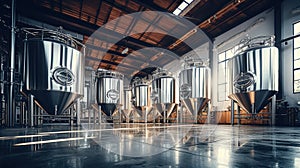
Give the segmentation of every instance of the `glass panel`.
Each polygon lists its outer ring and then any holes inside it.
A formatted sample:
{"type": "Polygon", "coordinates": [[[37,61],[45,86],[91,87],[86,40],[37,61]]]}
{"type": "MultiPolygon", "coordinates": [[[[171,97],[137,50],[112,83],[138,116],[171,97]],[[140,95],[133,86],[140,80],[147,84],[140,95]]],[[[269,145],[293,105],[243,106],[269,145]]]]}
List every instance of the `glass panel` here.
{"type": "Polygon", "coordinates": [[[226,61],[226,75],[225,73],[226,77],[226,83],[229,83],[229,80],[230,76],[229,78],[230,72],[230,70],[228,66],[229,65],[229,61],[226,61]]]}
{"type": "Polygon", "coordinates": [[[225,100],[229,100],[228,95],[229,95],[228,91],[228,87],[227,89],[228,85],[226,83],[226,88],[227,90],[224,95],[225,96],[225,100]]]}
{"type": "Polygon", "coordinates": [[[299,80],[300,78],[300,70],[295,70],[294,73],[294,80],[299,80]]]}
{"type": "Polygon", "coordinates": [[[294,51],[294,60],[300,59],[300,48],[296,49],[294,51]]]}
{"type": "Polygon", "coordinates": [[[225,63],[227,62],[221,62],[223,63],[219,63],[218,66],[218,84],[223,83],[227,82],[226,81],[226,74],[225,63]]]}
{"type": "Polygon", "coordinates": [[[226,89],[225,91],[226,87],[225,89],[225,84],[223,85],[218,85],[218,101],[225,101],[226,97],[225,99],[226,89]]]}
{"type": "Polygon", "coordinates": [[[190,4],[190,3],[194,1],[195,0],[185,0],[186,2],[190,4]]]}
{"type": "Polygon", "coordinates": [[[179,5],[178,9],[183,10],[189,5],[185,2],[183,2],[179,5]]]}
{"type": "Polygon", "coordinates": [[[294,69],[300,68],[300,60],[296,60],[295,62],[294,60],[294,69]]]}
{"type": "Polygon", "coordinates": [[[294,81],[294,92],[300,92],[300,81],[294,81]]]}
{"type": "Polygon", "coordinates": [[[173,13],[174,15],[178,15],[182,12],[181,11],[180,9],[176,9],[173,13]]]}
{"type": "Polygon", "coordinates": [[[229,49],[231,50],[227,50],[226,53],[226,59],[228,59],[232,57],[233,57],[234,53],[233,54],[233,49],[229,49]]]}
{"type": "Polygon", "coordinates": [[[232,49],[232,51],[234,54],[238,54],[235,52],[238,50],[239,46],[238,45],[236,46],[232,49]]]}
{"type": "Polygon", "coordinates": [[[300,37],[298,37],[294,39],[294,48],[299,48],[300,46],[300,37]]]}
{"type": "Polygon", "coordinates": [[[219,59],[219,62],[224,61],[226,59],[225,54],[225,52],[223,52],[218,55],[219,59]]]}
{"type": "Polygon", "coordinates": [[[296,35],[300,33],[300,22],[299,22],[295,24],[294,25],[294,35],[296,35]]]}

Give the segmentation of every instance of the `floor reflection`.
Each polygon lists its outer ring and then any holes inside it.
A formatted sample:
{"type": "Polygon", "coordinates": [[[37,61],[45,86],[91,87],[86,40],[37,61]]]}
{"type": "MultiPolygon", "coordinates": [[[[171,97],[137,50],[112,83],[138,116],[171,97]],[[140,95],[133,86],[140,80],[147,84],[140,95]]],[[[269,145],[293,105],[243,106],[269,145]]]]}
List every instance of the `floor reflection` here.
{"type": "Polygon", "coordinates": [[[239,126],[234,127],[223,125],[186,125],[138,124],[102,124],[85,127],[86,125],[77,128],[73,127],[57,126],[38,128],[0,129],[0,167],[115,167],[206,167],[300,167],[300,128],[295,127],[291,128],[284,127],[280,128],[274,127],[239,126]]]}

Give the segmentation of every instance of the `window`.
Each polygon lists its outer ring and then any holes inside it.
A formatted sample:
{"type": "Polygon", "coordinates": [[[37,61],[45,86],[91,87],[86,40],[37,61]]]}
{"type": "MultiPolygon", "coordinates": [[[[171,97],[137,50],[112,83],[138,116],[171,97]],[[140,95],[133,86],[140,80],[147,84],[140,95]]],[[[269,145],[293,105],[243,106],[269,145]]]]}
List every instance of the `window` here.
{"type": "Polygon", "coordinates": [[[184,0],[173,12],[173,14],[178,15],[189,5],[195,0],[184,0]]]}
{"type": "Polygon", "coordinates": [[[228,96],[229,94],[229,74],[228,63],[229,59],[233,57],[234,55],[234,51],[238,48],[236,47],[225,51],[218,54],[218,89],[218,101],[220,102],[229,100],[228,96]]]}
{"type": "MultiPolygon", "coordinates": [[[[300,37],[295,37],[293,41],[293,73],[293,89],[294,93],[300,93],[300,37]]],[[[293,24],[293,34],[294,36],[300,34],[300,22],[296,22],[298,23],[293,24]]]]}

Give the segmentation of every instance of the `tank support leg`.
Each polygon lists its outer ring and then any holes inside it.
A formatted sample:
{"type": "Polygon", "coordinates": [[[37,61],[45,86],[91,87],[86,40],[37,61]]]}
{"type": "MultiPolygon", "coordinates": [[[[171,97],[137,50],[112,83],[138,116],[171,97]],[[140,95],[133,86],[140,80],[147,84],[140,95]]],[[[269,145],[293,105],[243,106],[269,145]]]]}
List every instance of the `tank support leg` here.
{"type": "Polygon", "coordinates": [[[80,106],[80,100],[77,100],[76,107],[77,105],[76,110],[76,116],[77,118],[76,123],[78,127],[80,124],[80,117],[81,113],[80,106]]]}
{"type": "Polygon", "coordinates": [[[235,109],[234,105],[235,106],[234,102],[235,103],[232,99],[231,101],[231,125],[234,126],[234,107],[235,109]]]}
{"type": "Polygon", "coordinates": [[[275,94],[272,98],[271,106],[272,104],[271,109],[271,125],[274,126],[275,126],[276,117],[275,119],[276,115],[276,96],[275,94]]]}
{"type": "Polygon", "coordinates": [[[210,124],[211,122],[211,104],[209,101],[207,105],[207,111],[208,109],[207,114],[207,123],[210,124]]]}
{"type": "Polygon", "coordinates": [[[96,116],[97,112],[94,108],[93,111],[93,123],[95,127],[97,120],[96,122],[97,118],[96,116]]]}
{"type": "Polygon", "coordinates": [[[163,112],[163,123],[166,123],[166,109],[164,104],[162,104],[163,112]]]}
{"type": "Polygon", "coordinates": [[[177,111],[176,117],[176,121],[178,125],[179,122],[179,112],[177,108],[176,113],[177,111]]]}
{"type": "Polygon", "coordinates": [[[121,125],[122,121],[122,113],[121,108],[119,108],[119,113],[120,121],[119,121],[121,125]]]}
{"type": "Polygon", "coordinates": [[[197,124],[198,117],[198,113],[197,115],[198,112],[198,109],[197,104],[198,106],[197,101],[198,100],[194,100],[194,123],[197,124]]]}
{"type": "Polygon", "coordinates": [[[101,109],[101,105],[99,105],[98,108],[98,123],[101,124],[102,120],[101,109]]]}
{"type": "Polygon", "coordinates": [[[70,110],[70,126],[73,126],[73,120],[74,116],[73,113],[74,115],[73,111],[73,107],[71,107],[70,110]]]}
{"type": "Polygon", "coordinates": [[[180,109],[180,119],[179,117],[180,121],[181,125],[183,122],[183,104],[181,102],[180,109]]]}
{"type": "Polygon", "coordinates": [[[91,109],[89,109],[88,112],[88,126],[90,129],[91,119],[91,109]]]}
{"type": "Polygon", "coordinates": [[[28,105],[29,103],[28,107],[30,107],[28,109],[30,117],[30,127],[33,127],[34,125],[34,115],[33,117],[34,113],[34,96],[33,95],[29,95],[29,100],[28,105]]]}
{"type": "Polygon", "coordinates": [[[240,106],[237,106],[237,112],[238,116],[237,125],[240,125],[240,119],[241,121],[240,112],[240,106]]]}

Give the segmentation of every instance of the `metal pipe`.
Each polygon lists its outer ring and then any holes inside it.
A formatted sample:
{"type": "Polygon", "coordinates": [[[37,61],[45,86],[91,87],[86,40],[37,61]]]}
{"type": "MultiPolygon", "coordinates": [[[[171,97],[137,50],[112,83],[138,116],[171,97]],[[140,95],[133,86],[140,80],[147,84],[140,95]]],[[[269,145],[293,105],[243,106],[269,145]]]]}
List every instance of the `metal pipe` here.
{"type": "Polygon", "coordinates": [[[13,127],[15,123],[16,118],[14,117],[16,116],[14,94],[14,76],[15,58],[15,19],[16,15],[15,10],[15,0],[12,0],[12,5],[11,9],[12,14],[11,19],[12,23],[11,24],[11,48],[10,67],[10,72],[9,87],[7,103],[8,103],[7,118],[6,125],[9,127],[13,127]]]}
{"type": "Polygon", "coordinates": [[[4,90],[4,71],[3,67],[4,65],[2,61],[1,60],[0,69],[0,82],[1,80],[0,87],[0,104],[1,102],[0,107],[0,126],[4,124],[3,121],[4,121],[4,117],[3,117],[5,110],[5,106],[2,105],[5,103],[4,90]]]}
{"type": "Polygon", "coordinates": [[[234,108],[235,104],[234,106],[234,102],[235,101],[231,100],[231,125],[234,126],[234,108]]]}
{"type": "Polygon", "coordinates": [[[280,41],[282,37],[282,1],[280,0],[275,0],[274,5],[274,24],[275,42],[276,42],[275,45],[278,49],[279,50],[278,54],[279,58],[279,62],[278,67],[279,65],[278,88],[278,94],[277,92],[278,99],[282,99],[283,95],[282,89],[283,91],[282,79],[283,75],[285,75],[282,70],[284,69],[280,63],[282,62],[282,56],[281,52],[280,52],[282,48],[281,45],[280,41]]]}

